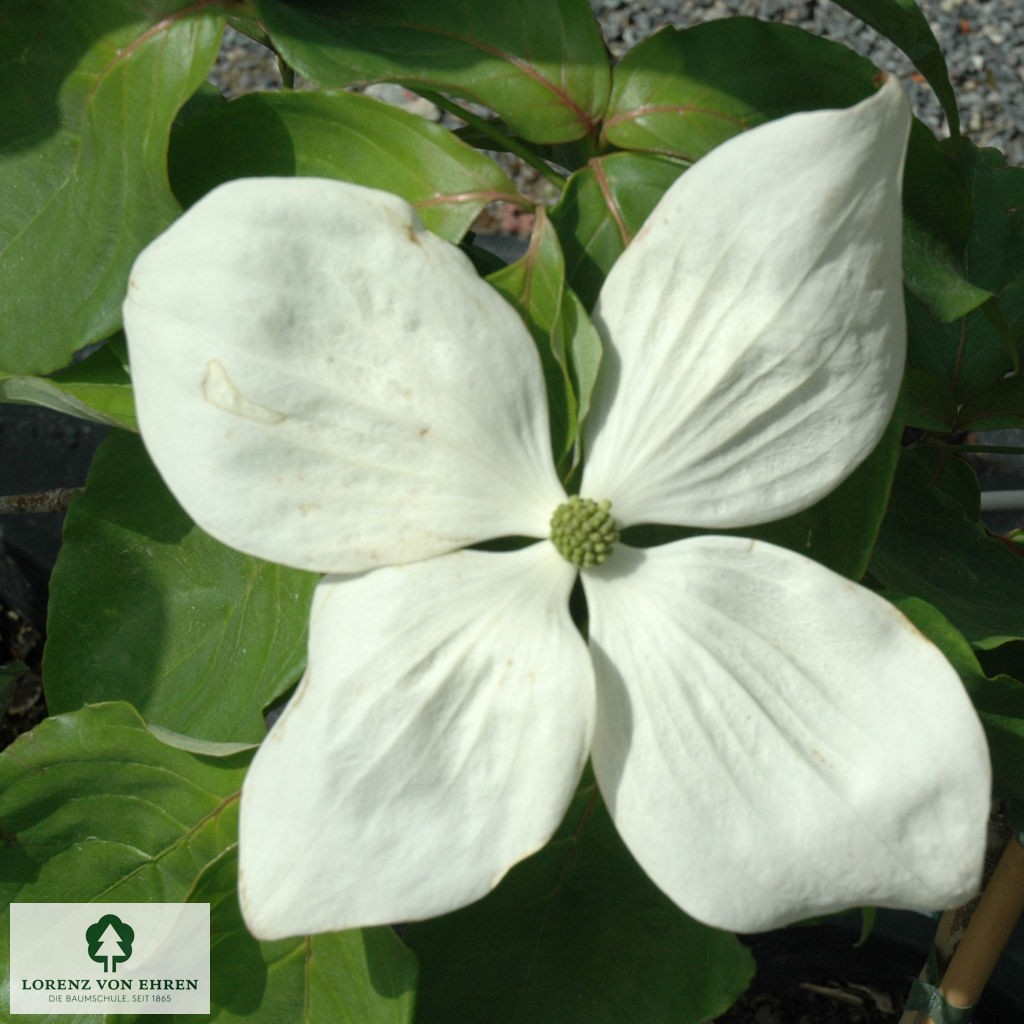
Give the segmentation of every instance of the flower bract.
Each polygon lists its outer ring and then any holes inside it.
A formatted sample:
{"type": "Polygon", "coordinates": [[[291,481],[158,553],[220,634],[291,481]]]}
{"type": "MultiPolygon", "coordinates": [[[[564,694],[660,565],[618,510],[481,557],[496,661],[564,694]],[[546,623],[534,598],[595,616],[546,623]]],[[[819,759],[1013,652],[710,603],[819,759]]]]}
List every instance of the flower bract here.
{"type": "Polygon", "coordinates": [[[124,315],[141,433],[166,482],[200,527],[252,555],[324,573],[312,604],[308,665],[299,689],[257,753],[242,794],[239,891],[249,928],[264,939],[445,914],[488,893],[512,866],[547,842],[566,809],[588,758],[621,837],[655,883],[685,911],[713,925],[749,932],[862,903],[932,909],[962,901],[979,883],[990,782],[985,736],[956,674],[938,651],[884,600],[795,552],[720,531],[797,514],[830,492],[871,453],[891,417],[904,366],[900,186],[910,110],[892,79],[855,108],[789,115],[723,143],[679,177],[610,272],[592,316],[605,345],[601,376],[584,432],[581,495],[569,499],[553,467],[542,367],[527,327],[457,249],[427,232],[401,198],[348,183],[315,179],[242,179],[211,192],[141,254],[133,271],[124,315]],[[618,533],[644,523],[712,531],[647,549],[629,546],[618,533]],[[569,595],[580,578],[590,622],[585,640],[570,617],[569,595]],[[480,543],[508,536],[534,539],[513,550],[480,550],[480,543]]]}

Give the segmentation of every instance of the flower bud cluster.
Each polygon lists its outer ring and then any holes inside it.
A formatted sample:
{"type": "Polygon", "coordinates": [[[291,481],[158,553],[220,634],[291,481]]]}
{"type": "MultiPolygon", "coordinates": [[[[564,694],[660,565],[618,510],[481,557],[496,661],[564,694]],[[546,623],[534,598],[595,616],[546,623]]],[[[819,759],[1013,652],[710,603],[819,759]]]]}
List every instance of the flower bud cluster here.
{"type": "Polygon", "coordinates": [[[611,502],[606,500],[600,502],[573,496],[554,511],[551,520],[551,540],[561,555],[573,565],[582,568],[600,565],[607,559],[619,537],[617,526],[610,514],[611,502]]]}

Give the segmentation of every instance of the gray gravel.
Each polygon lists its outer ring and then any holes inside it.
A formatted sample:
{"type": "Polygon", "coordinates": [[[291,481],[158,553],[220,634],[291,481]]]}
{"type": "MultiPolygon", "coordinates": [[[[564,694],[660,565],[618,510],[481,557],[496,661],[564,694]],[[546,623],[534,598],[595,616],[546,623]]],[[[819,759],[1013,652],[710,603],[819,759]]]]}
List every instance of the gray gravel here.
{"type": "MultiPolygon", "coordinates": [[[[918,0],[943,49],[958,97],[963,130],[975,143],[1002,148],[1011,164],[1024,165],[1024,0],[918,0]]],[[[665,23],[685,28],[703,21],[739,14],[799,25],[815,33],[839,41],[900,76],[910,94],[916,113],[941,136],[949,134],[939,105],[928,86],[914,79],[914,68],[897,48],[829,0],[591,0],[610,50],[617,57],[665,23]]],[[[212,78],[228,97],[259,89],[279,88],[281,80],[272,54],[229,28],[212,78]]],[[[423,103],[407,95],[405,103],[423,103]]],[[[394,97],[403,102],[400,91],[394,97]]]]}

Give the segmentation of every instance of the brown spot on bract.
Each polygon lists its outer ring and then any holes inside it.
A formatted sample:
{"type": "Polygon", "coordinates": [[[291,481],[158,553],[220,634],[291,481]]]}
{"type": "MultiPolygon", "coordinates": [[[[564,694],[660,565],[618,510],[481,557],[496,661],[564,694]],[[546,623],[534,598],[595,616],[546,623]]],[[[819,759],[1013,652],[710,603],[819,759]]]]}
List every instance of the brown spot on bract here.
{"type": "Polygon", "coordinates": [[[405,229],[408,238],[413,244],[420,245],[420,243],[417,234],[414,229],[410,226],[406,224],[405,229]]]}
{"type": "Polygon", "coordinates": [[[429,432],[430,428],[429,426],[419,429],[419,436],[422,437],[426,436],[429,432]]]}

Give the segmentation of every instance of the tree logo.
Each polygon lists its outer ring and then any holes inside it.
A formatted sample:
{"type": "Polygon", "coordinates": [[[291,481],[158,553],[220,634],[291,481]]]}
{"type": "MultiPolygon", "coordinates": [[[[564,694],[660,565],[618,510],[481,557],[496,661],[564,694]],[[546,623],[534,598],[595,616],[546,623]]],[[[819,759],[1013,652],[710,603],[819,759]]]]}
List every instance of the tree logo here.
{"type": "Polygon", "coordinates": [[[129,959],[132,953],[132,945],[135,933],[131,926],[122,921],[114,914],[107,914],[86,929],[85,937],[88,944],[88,955],[93,961],[104,964],[104,972],[116,973],[116,965],[129,959]]]}

